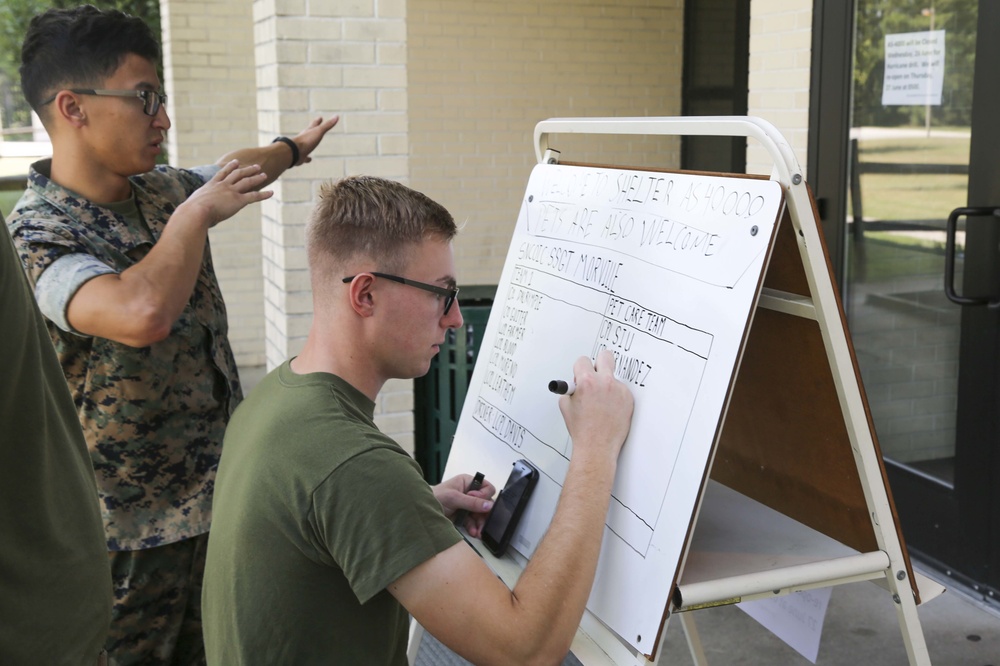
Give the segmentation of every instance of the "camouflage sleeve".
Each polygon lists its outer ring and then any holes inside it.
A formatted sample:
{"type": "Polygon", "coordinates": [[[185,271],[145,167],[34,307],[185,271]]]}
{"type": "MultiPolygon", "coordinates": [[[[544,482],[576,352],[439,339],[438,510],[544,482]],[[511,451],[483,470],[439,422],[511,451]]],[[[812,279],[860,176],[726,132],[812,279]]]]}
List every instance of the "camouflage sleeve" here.
{"type": "Polygon", "coordinates": [[[40,216],[29,216],[16,210],[13,219],[8,225],[23,267],[32,285],[36,285],[42,274],[60,257],[71,254],[92,254],[81,233],[59,219],[40,216]]]}
{"type": "Polygon", "coordinates": [[[55,260],[40,276],[35,286],[35,296],[42,313],[62,330],[82,335],[71,327],[66,316],[68,305],[80,287],[89,280],[101,275],[118,272],[89,254],[66,254],[55,260]]]}
{"type": "Polygon", "coordinates": [[[166,165],[160,165],[151,172],[134,178],[136,181],[147,184],[161,196],[165,197],[176,205],[180,204],[215,175],[219,171],[220,166],[213,164],[190,168],[177,168],[166,165]]]}

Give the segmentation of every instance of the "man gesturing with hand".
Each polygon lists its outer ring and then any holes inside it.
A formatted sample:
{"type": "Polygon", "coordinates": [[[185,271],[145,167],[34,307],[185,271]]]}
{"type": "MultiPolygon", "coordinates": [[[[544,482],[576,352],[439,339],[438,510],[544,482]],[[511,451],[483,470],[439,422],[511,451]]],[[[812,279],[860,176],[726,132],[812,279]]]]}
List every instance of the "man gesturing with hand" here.
{"type": "Polygon", "coordinates": [[[159,44],[144,21],[117,11],[84,6],[46,11],[32,20],[22,46],[21,80],[23,92],[50,135],[54,155],[31,166],[28,188],[7,223],[48,328],[82,425],[95,472],[114,584],[114,604],[108,650],[115,664],[204,663],[199,599],[214,482],[225,426],[242,395],[228,333],[226,310],[214,271],[207,230],[246,206],[271,196],[261,189],[291,167],[304,163],[338,118],[316,119],[298,134],[261,147],[238,150],[203,168],[181,169],[156,164],[170,121],[158,74],[159,44]]]}

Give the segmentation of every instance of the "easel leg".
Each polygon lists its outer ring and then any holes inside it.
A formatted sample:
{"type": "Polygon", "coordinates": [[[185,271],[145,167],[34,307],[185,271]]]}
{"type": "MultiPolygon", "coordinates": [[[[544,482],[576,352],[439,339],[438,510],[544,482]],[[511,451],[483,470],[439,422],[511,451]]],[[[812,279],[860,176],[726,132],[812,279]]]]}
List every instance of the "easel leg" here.
{"type": "Polygon", "coordinates": [[[898,585],[891,585],[891,590],[895,599],[900,599],[896,603],[897,614],[910,666],[930,666],[931,662],[913,596],[908,586],[908,582],[904,582],[898,585]]]}
{"type": "Polygon", "coordinates": [[[425,631],[425,629],[415,620],[411,618],[407,653],[407,657],[409,666],[414,666],[425,631]]]}
{"type": "Polygon", "coordinates": [[[696,666],[708,666],[708,662],[703,650],[699,635],[692,612],[678,613],[691,655],[696,666]]]}

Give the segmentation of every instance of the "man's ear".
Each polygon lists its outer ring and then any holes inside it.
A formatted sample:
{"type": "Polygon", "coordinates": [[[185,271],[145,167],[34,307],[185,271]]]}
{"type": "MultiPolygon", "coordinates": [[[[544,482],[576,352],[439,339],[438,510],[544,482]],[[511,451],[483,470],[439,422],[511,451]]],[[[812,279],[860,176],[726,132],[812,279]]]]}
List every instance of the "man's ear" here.
{"type": "Polygon", "coordinates": [[[53,113],[57,115],[75,127],[82,127],[86,122],[87,118],[85,110],[80,100],[79,96],[67,90],[63,90],[58,93],[52,103],[53,113]]]}
{"type": "Polygon", "coordinates": [[[367,274],[359,274],[348,286],[350,303],[355,312],[363,317],[370,317],[374,315],[376,297],[374,292],[375,280],[374,276],[367,274]]]}

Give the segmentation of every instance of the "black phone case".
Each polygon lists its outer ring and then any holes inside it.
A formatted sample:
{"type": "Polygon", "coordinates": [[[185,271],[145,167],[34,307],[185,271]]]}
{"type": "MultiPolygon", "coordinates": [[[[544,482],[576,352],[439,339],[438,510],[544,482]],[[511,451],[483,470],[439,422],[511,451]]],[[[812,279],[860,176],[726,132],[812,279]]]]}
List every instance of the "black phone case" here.
{"type": "MultiPolygon", "coordinates": [[[[525,466],[529,471],[527,485],[519,501],[512,511],[511,517],[503,533],[499,542],[495,542],[486,532],[488,526],[493,516],[493,509],[490,513],[484,526],[482,542],[495,557],[502,557],[506,550],[539,477],[539,473],[537,469],[525,460],[518,460],[513,464],[525,466]]],[[[509,477],[508,486],[511,479],[509,477]]],[[[501,490],[501,495],[505,491],[501,490]]],[[[499,503],[499,495],[497,500],[499,503]]]]}

